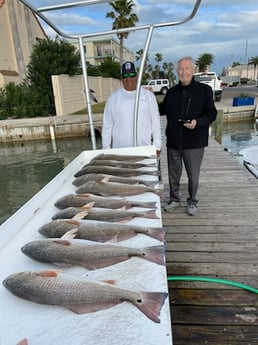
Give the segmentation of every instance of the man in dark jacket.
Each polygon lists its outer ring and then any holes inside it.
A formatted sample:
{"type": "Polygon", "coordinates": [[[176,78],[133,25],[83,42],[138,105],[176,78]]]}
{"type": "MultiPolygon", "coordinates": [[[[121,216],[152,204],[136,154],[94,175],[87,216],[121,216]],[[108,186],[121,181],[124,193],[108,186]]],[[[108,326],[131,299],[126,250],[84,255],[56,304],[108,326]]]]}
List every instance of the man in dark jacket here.
{"type": "Polygon", "coordinates": [[[179,194],[180,180],[182,172],[182,161],[184,164],[188,179],[188,190],[189,196],[187,199],[187,211],[189,215],[196,215],[198,204],[197,195],[201,165],[204,153],[204,148],[208,145],[209,129],[209,125],[216,119],[217,111],[214,104],[212,89],[207,85],[198,82],[193,79],[193,75],[195,68],[195,63],[191,57],[184,57],[178,61],[177,71],[179,80],[178,84],[169,89],[163,101],[159,106],[160,114],[167,116],[167,128],[166,126],[168,170],[170,190],[170,199],[168,203],[164,208],[165,211],[173,210],[180,205],[180,198],[179,194]]]}

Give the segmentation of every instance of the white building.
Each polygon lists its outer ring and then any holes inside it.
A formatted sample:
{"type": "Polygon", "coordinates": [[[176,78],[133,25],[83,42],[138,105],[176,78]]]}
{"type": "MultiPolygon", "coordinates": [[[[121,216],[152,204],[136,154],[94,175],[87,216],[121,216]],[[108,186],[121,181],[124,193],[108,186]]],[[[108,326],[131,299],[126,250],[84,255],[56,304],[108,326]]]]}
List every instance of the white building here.
{"type": "MultiPolygon", "coordinates": [[[[83,40],[84,51],[86,55],[86,62],[90,64],[95,66],[99,65],[103,62],[106,57],[112,57],[115,61],[120,62],[120,45],[118,40],[111,36],[104,36],[102,37],[97,37],[93,39],[89,39],[85,38],[83,40]]],[[[123,57],[124,61],[134,61],[134,55],[132,51],[125,47],[123,47],[123,57]]],[[[77,40],[69,40],[70,44],[71,42],[79,51],[79,44],[77,40]]]]}
{"type": "Polygon", "coordinates": [[[226,72],[226,76],[231,77],[247,78],[247,79],[251,80],[255,80],[258,78],[257,73],[258,75],[258,67],[257,65],[255,69],[254,66],[255,65],[247,64],[243,64],[232,67],[228,67],[226,72]]]}

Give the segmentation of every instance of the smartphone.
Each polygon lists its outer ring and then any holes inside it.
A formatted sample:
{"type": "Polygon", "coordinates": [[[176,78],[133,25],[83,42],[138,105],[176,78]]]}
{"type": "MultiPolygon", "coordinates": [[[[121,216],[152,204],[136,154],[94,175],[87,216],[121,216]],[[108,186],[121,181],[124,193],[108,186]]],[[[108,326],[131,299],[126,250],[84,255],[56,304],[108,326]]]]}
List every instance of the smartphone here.
{"type": "Polygon", "coordinates": [[[178,119],[178,122],[183,124],[184,123],[191,123],[191,120],[187,119],[178,119]]]}

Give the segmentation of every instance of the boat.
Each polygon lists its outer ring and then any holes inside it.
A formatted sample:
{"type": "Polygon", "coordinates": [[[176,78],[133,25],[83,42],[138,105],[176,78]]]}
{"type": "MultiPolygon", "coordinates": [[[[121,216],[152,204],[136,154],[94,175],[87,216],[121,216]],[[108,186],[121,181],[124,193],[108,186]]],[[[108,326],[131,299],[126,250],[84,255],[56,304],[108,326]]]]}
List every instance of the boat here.
{"type": "MultiPolygon", "coordinates": [[[[130,303],[122,303],[112,308],[92,313],[79,315],[61,307],[33,303],[11,294],[1,283],[0,288],[1,310],[0,308],[1,326],[0,341],[2,345],[17,344],[21,339],[28,338],[28,344],[44,345],[49,344],[66,345],[71,344],[78,345],[83,344],[94,345],[99,342],[109,345],[126,344],[142,344],[155,345],[159,343],[166,345],[172,345],[172,335],[169,302],[167,297],[159,315],[160,323],[156,323],[149,319],[130,303]]],[[[105,153],[128,155],[140,155],[150,157],[146,160],[152,164],[157,163],[154,167],[146,167],[150,170],[158,168],[154,146],[120,149],[83,151],[73,161],[30,200],[0,226],[0,278],[1,282],[11,274],[24,271],[62,270],[70,274],[99,281],[114,280],[117,286],[135,290],[168,292],[166,267],[138,258],[133,258],[115,265],[99,269],[89,271],[79,266],[60,268],[50,264],[35,261],[24,255],[21,251],[21,247],[31,241],[45,238],[37,231],[41,226],[50,221],[52,217],[58,210],[54,205],[55,201],[64,195],[75,192],[77,187],[73,185],[74,174],[98,154],[105,153]]],[[[149,227],[162,227],[160,198],[157,194],[148,192],[140,195],[128,197],[127,199],[156,202],[156,219],[143,218],[137,217],[131,220],[127,224],[149,227]]],[[[142,234],[139,234],[133,238],[120,242],[123,246],[142,247],[162,244],[158,240],[142,234]]],[[[158,176],[141,174],[142,178],[159,182],[158,176]]]]}
{"type": "Polygon", "coordinates": [[[246,148],[239,151],[239,153],[243,158],[243,163],[246,168],[257,178],[258,178],[258,145],[253,145],[251,146],[246,148]]]}

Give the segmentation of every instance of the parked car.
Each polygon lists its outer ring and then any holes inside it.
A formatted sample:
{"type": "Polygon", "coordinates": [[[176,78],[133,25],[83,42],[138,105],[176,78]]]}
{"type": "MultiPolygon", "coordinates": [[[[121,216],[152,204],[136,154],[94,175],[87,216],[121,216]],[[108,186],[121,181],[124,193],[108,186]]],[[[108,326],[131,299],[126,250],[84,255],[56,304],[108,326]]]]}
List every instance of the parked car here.
{"type": "Polygon", "coordinates": [[[212,88],[214,96],[214,100],[216,101],[220,101],[222,96],[223,86],[223,81],[218,78],[216,73],[214,72],[197,72],[199,73],[194,73],[194,79],[199,82],[204,83],[208,85],[212,88]]]}
{"type": "Polygon", "coordinates": [[[153,80],[149,80],[147,84],[145,85],[146,87],[151,89],[154,93],[160,93],[164,95],[165,95],[168,90],[170,86],[169,84],[169,80],[167,79],[151,79],[153,80]]]}

